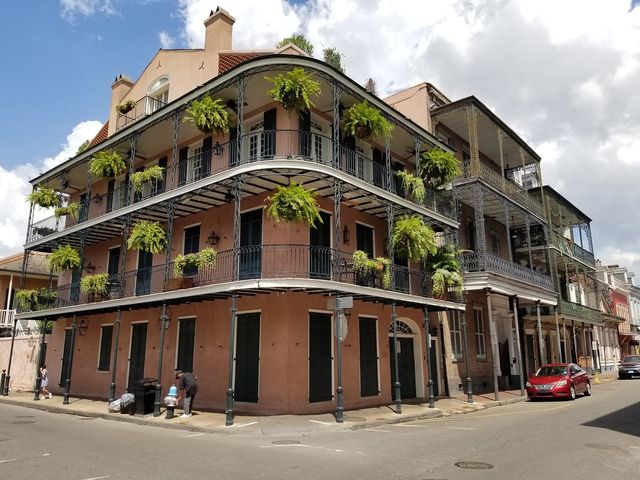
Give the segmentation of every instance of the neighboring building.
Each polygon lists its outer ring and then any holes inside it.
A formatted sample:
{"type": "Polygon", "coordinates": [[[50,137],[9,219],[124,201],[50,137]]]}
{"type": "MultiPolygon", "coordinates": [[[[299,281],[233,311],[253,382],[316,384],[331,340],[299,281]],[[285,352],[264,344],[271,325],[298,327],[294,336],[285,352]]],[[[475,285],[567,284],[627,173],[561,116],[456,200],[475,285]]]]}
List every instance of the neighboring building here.
{"type": "MultiPolygon", "coordinates": [[[[146,377],[160,377],[163,393],[171,385],[175,368],[194,371],[199,379],[198,407],[219,410],[233,408],[258,414],[335,411],[339,371],[332,302],[337,297],[353,297],[347,338],[341,347],[345,408],[390,404],[397,384],[402,398],[426,398],[428,378],[444,386],[445,373],[426,358],[440,358],[444,341],[437,313],[465,310],[455,297],[433,298],[429,277],[420,264],[406,261],[386,249],[394,218],[406,214],[421,216],[437,233],[441,241],[455,241],[459,223],[456,204],[449,191],[429,191],[424,203],[405,199],[394,172],[403,169],[414,171],[420,152],[435,147],[450,149],[419,123],[411,121],[346,76],[290,45],[274,51],[231,51],[233,18],[220,8],[207,19],[204,50],[160,50],[135,82],[119,75],[113,85],[109,122],[86,151],[32,180],[34,187],[49,186],[80,205],[79,221],[56,222],[53,218],[30,224],[26,250],[47,252],[65,243],[79,248],[83,267],[60,274],[56,303],[18,315],[55,321],[47,362],[55,394],[66,385],[76,395],[112,399],[146,377]],[[315,228],[272,221],[264,212],[265,200],[279,187],[294,181],[316,191],[323,222],[315,228]],[[316,76],[322,90],[309,114],[289,113],[271,99],[269,78],[299,66],[316,76]],[[339,126],[342,109],[365,99],[396,126],[389,142],[344,137],[339,126]],[[181,118],[190,102],[208,94],[227,101],[233,124],[228,135],[204,135],[181,118]],[[170,236],[167,252],[151,254],[126,248],[130,228],[140,220],[160,221],[170,236]],[[354,274],[351,255],[358,248],[373,257],[389,256],[392,261],[392,288],[354,274]],[[128,161],[128,173],[108,181],[87,176],[89,161],[98,151],[117,151],[128,161]],[[214,270],[192,270],[183,281],[174,277],[174,256],[197,252],[211,246],[219,252],[214,270]],[[98,298],[83,294],[78,285],[89,264],[110,277],[109,294],[98,298]],[[165,167],[165,178],[140,193],[132,191],[129,175],[155,165],[165,167]],[[132,99],[137,106],[128,113],[116,113],[115,106],[132,99]],[[426,331],[432,334],[429,354],[426,331]]],[[[532,279],[514,282],[537,288],[546,301],[554,301],[548,277],[523,268],[532,279]]]]}
{"type": "Polygon", "coordinates": [[[630,284],[629,287],[630,315],[630,331],[635,334],[635,338],[630,339],[630,343],[633,348],[632,352],[640,355],[640,287],[630,284]]]}

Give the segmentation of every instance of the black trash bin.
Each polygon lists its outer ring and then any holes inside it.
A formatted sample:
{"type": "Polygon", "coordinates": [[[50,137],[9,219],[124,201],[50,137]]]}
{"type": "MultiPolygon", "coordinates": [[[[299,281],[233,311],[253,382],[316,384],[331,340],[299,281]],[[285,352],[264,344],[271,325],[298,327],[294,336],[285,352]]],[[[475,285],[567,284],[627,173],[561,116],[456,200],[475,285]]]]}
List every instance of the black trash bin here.
{"type": "Polygon", "coordinates": [[[155,395],[157,382],[157,378],[145,377],[135,383],[134,389],[135,401],[135,413],[138,415],[143,415],[152,414],[154,411],[155,395]]]}

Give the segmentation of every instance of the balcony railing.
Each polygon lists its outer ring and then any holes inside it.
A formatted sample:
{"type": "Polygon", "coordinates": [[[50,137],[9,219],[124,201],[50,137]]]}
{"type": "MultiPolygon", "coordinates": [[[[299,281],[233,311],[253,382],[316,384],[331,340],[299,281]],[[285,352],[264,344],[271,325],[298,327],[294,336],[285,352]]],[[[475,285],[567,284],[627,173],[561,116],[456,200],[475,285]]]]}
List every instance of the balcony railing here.
{"type": "Polygon", "coordinates": [[[513,199],[533,213],[545,219],[544,209],[541,203],[536,199],[531,196],[519,185],[504,177],[498,172],[481,162],[479,173],[473,171],[472,166],[470,162],[464,162],[462,165],[463,175],[457,179],[465,178],[466,179],[479,177],[509,197],[513,199]]]}
{"type": "Polygon", "coordinates": [[[10,310],[4,309],[0,311],[0,328],[13,328],[16,310],[10,310]]]}
{"type": "Polygon", "coordinates": [[[591,265],[595,265],[595,259],[593,253],[589,252],[565,237],[555,232],[552,232],[552,236],[553,244],[563,253],[571,256],[591,265]]]}
{"type": "Polygon", "coordinates": [[[584,319],[592,323],[602,323],[602,313],[599,311],[580,304],[566,301],[562,299],[559,299],[558,304],[558,313],[561,314],[584,319]]]}
{"type": "Polygon", "coordinates": [[[507,260],[490,253],[485,253],[484,256],[480,256],[475,252],[463,252],[461,264],[464,272],[476,272],[485,271],[503,275],[540,287],[553,290],[553,282],[551,277],[540,273],[507,260]]]}
{"type": "MultiPolygon", "coordinates": [[[[276,159],[293,159],[325,164],[406,199],[398,178],[394,173],[391,183],[387,180],[386,165],[342,145],[338,146],[340,154],[337,162],[332,161],[334,143],[332,139],[315,133],[292,130],[271,130],[246,134],[242,138],[242,157],[238,160],[237,139],[222,144],[216,143],[209,149],[179,160],[166,169],[164,179],[146,185],[141,193],[136,193],[123,181],[115,184],[113,189],[101,195],[95,195],[81,204],[81,221],[93,219],[150,197],[185,186],[237,166],[276,159]]],[[[430,189],[421,205],[451,219],[457,220],[457,204],[450,191],[430,189]]],[[[62,217],[58,223],[54,216],[32,225],[27,242],[31,242],[77,223],[69,217],[62,217]]]]}
{"type": "MultiPolygon", "coordinates": [[[[357,285],[379,289],[386,289],[381,274],[375,274],[360,276],[353,271],[352,253],[342,252],[331,248],[305,245],[255,245],[218,253],[215,268],[201,269],[177,279],[174,274],[173,263],[169,265],[168,282],[164,281],[166,264],[127,272],[122,275],[114,275],[105,295],[88,295],[80,291],[79,283],[57,286],[55,299],[45,304],[31,306],[32,310],[44,310],[90,303],[113,299],[130,298],[188,288],[254,279],[307,279],[326,280],[346,284],[357,285]],[[234,279],[234,269],[237,275],[234,279]]],[[[387,290],[423,297],[432,297],[432,283],[430,275],[414,269],[398,266],[392,266],[392,284],[387,290]]],[[[459,301],[453,291],[445,297],[450,301],[459,301]]]]}
{"type": "Polygon", "coordinates": [[[154,97],[145,96],[138,100],[137,100],[134,108],[128,112],[124,113],[118,113],[116,121],[116,130],[119,130],[127,126],[141,118],[153,113],[168,104],[154,97]]]}

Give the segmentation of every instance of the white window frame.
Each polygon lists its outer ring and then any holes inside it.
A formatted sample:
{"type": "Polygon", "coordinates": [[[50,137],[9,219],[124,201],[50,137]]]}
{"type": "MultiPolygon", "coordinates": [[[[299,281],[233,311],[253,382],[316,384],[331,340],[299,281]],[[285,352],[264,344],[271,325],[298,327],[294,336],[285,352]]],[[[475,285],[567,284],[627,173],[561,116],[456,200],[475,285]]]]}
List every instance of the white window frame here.
{"type": "Polygon", "coordinates": [[[473,308],[474,326],[475,338],[476,354],[476,358],[482,360],[486,360],[486,337],[484,327],[484,318],[483,311],[482,307],[474,306],[473,308]]]}
{"type": "Polygon", "coordinates": [[[450,318],[450,326],[451,348],[452,357],[454,361],[458,361],[463,359],[462,336],[462,331],[461,326],[462,322],[460,316],[457,312],[453,312],[450,318]]]}

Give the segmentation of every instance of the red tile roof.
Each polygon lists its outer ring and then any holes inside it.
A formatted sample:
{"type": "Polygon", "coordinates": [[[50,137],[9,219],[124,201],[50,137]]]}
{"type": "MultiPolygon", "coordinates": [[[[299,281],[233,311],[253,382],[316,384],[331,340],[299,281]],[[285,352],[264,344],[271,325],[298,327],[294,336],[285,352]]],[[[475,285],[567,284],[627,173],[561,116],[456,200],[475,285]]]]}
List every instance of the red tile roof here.
{"type": "Polygon", "coordinates": [[[87,147],[88,148],[90,148],[102,142],[107,139],[108,133],[108,131],[109,121],[107,121],[96,135],[91,141],[87,147]]]}
{"type": "Polygon", "coordinates": [[[219,53],[219,63],[218,68],[219,74],[226,72],[240,63],[253,58],[265,55],[273,52],[246,52],[242,53],[219,53]]]}

